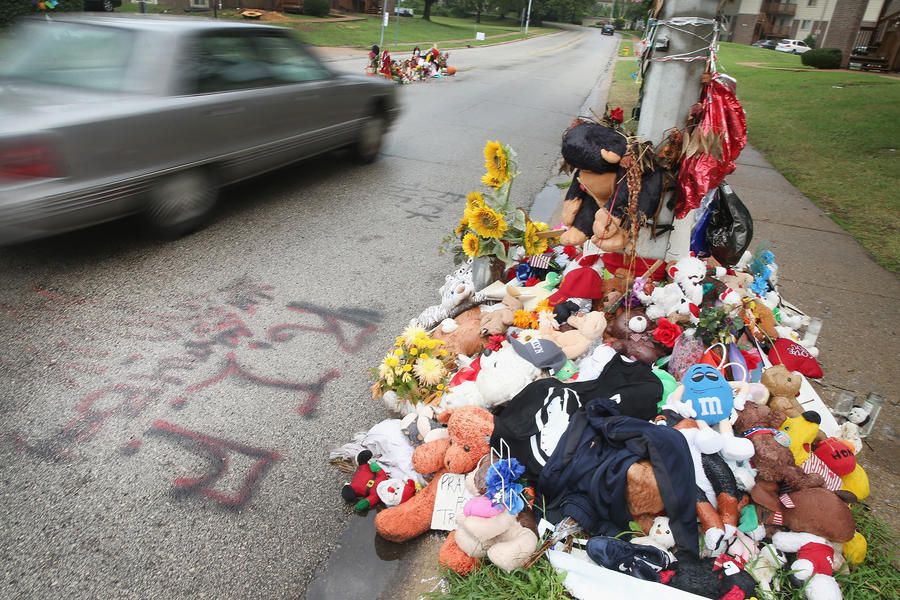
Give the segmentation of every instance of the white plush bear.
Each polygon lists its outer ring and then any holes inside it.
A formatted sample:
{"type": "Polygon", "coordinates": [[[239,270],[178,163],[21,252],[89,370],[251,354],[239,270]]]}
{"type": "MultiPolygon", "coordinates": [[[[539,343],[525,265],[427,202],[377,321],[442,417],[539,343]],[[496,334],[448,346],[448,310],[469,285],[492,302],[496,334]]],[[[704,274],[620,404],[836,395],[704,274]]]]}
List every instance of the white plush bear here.
{"type": "Polygon", "coordinates": [[[664,286],[654,288],[651,294],[647,294],[642,290],[637,290],[638,297],[647,307],[646,314],[647,318],[653,320],[672,315],[681,315],[686,316],[695,324],[699,322],[699,307],[703,298],[703,287],[702,282],[706,274],[706,266],[703,261],[694,257],[685,257],[676,262],[667,272],[674,282],[664,286]]]}
{"type": "Polygon", "coordinates": [[[631,542],[635,544],[653,546],[667,553],[671,562],[676,560],[674,555],[668,550],[675,546],[675,540],[669,525],[669,518],[665,516],[659,516],[654,518],[653,522],[648,535],[633,538],[631,542]]]}
{"type": "Polygon", "coordinates": [[[443,396],[439,410],[453,409],[469,405],[480,406],[488,409],[507,402],[511,399],[530,383],[540,377],[542,371],[520,355],[505,341],[499,350],[482,353],[480,360],[480,370],[475,382],[467,381],[453,387],[443,396]]]}

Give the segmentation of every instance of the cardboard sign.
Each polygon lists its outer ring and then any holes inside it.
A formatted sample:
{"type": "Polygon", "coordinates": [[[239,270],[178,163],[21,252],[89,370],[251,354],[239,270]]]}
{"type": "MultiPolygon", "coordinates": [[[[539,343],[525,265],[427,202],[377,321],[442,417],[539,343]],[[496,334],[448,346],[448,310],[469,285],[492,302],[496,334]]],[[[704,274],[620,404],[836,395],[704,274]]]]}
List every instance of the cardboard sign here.
{"type": "Polygon", "coordinates": [[[455,530],[457,526],[456,516],[462,514],[465,503],[473,496],[465,489],[465,475],[448,473],[443,475],[437,483],[437,491],[430,529],[449,531],[455,530]]]}

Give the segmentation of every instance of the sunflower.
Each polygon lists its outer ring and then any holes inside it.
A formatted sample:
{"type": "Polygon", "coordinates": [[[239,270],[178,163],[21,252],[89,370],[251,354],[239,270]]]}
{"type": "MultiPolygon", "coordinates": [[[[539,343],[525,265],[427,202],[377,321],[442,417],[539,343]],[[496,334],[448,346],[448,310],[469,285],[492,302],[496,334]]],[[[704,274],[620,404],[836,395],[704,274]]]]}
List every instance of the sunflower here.
{"type": "Polygon", "coordinates": [[[494,188],[499,188],[509,180],[509,160],[506,151],[503,146],[499,141],[488,141],[484,148],[485,168],[487,172],[481,179],[484,184],[494,188]]]}
{"type": "Polygon", "coordinates": [[[507,230],[507,225],[503,216],[489,207],[485,206],[474,210],[471,215],[469,223],[470,227],[479,235],[486,238],[492,238],[499,239],[507,230]]]}
{"type": "Polygon", "coordinates": [[[458,236],[462,235],[465,230],[467,229],[469,222],[468,210],[466,210],[458,225],[454,231],[455,235],[458,236]]]}
{"type": "Polygon", "coordinates": [[[485,201],[482,194],[477,191],[473,191],[468,194],[466,198],[466,212],[470,212],[477,208],[485,206],[485,201]]]}
{"type": "Polygon", "coordinates": [[[480,249],[480,246],[478,238],[474,233],[467,233],[462,240],[462,246],[464,253],[468,256],[473,258],[477,256],[480,249]]]}
{"type": "Polygon", "coordinates": [[[543,254],[548,248],[548,241],[538,237],[538,233],[548,227],[544,224],[530,221],[526,224],[523,243],[526,256],[537,256],[543,254]]]}
{"type": "Polygon", "coordinates": [[[428,386],[432,386],[441,382],[446,373],[446,369],[441,361],[435,358],[421,358],[416,361],[414,368],[414,373],[421,384],[428,386]]]}

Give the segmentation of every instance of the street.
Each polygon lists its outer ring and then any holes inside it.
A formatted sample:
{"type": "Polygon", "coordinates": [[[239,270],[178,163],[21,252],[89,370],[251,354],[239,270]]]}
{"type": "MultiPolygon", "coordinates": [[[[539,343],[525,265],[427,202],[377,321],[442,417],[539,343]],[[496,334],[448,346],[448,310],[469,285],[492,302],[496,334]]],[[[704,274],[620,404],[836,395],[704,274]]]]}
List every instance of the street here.
{"type": "MultiPolygon", "coordinates": [[[[210,227],[172,243],[147,239],[128,220],[0,251],[0,324],[5,342],[0,352],[2,503],[2,596],[9,598],[299,598],[353,516],[339,494],[345,476],[327,463],[328,451],[390,414],[369,396],[370,372],[411,317],[433,302],[452,262],[436,250],[460,219],[467,192],[480,188],[485,140],[497,139],[515,148],[521,173],[512,191],[516,203],[527,207],[556,168],[560,135],[607,73],[617,42],[596,30],[579,28],[525,42],[451,52],[449,61],[461,70],[456,77],[409,85],[399,91],[405,112],[388,137],[383,158],[372,166],[355,166],[341,152],[323,156],[229,188],[210,227]]],[[[364,59],[328,63],[341,71],[362,73],[364,59]]]]}

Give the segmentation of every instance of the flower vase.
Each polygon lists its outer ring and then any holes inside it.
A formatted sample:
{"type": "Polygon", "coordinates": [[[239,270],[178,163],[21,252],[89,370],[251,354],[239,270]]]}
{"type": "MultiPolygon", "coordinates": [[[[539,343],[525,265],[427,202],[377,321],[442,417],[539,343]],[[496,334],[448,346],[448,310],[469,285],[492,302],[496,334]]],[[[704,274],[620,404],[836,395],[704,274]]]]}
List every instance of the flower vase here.
{"type": "Polygon", "coordinates": [[[476,291],[480,291],[495,281],[500,279],[503,272],[503,263],[495,257],[491,256],[478,257],[473,259],[471,268],[473,285],[476,291]]]}

